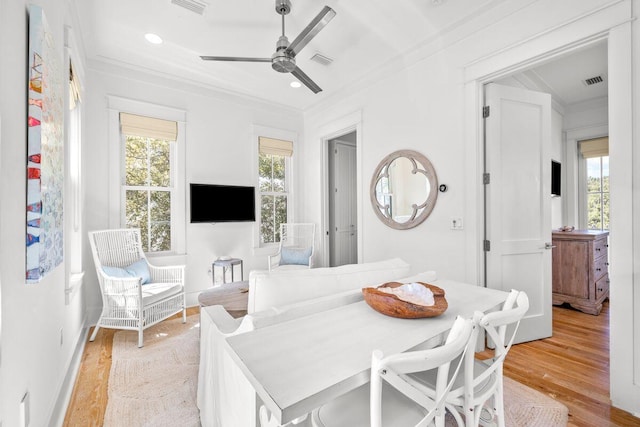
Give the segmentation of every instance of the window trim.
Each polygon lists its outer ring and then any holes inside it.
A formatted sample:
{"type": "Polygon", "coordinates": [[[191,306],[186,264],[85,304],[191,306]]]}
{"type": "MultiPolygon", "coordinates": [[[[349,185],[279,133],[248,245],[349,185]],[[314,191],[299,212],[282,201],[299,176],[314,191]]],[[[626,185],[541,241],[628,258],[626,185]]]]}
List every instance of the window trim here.
{"type": "MultiPolygon", "coordinates": [[[[608,153],[607,155],[590,157],[591,158],[596,158],[600,160],[600,164],[599,169],[600,173],[601,185],[599,192],[589,192],[587,183],[588,179],[588,171],[587,164],[588,158],[582,157],[580,158],[581,162],[580,166],[582,179],[581,188],[582,205],[580,222],[581,224],[581,228],[588,230],[596,230],[607,231],[610,229],[592,229],[588,228],[589,217],[588,212],[589,205],[588,204],[590,194],[599,194],[601,199],[602,204],[604,194],[609,194],[609,210],[610,208],[610,187],[608,192],[603,191],[603,164],[602,157],[609,157],[608,153]]],[[[601,212],[601,225],[604,225],[604,209],[601,212]]],[[[610,176],[610,163],[609,165],[609,178],[610,176]]],[[[610,180],[608,185],[610,186],[610,180]]]]}
{"type": "Polygon", "coordinates": [[[294,154],[286,160],[286,167],[285,176],[287,188],[287,222],[295,222],[295,175],[295,159],[298,137],[297,132],[258,125],[253,125],[252,140],[252,150],[254,181],[256,188],[255,196],[256,214],[256,220],[254,230],[254,249],[271,249],[277,247],[279,243],[270,243],[262,244],[260,237],[261,222],[260,207],[260,198],[261,194],[259,186],[259,177],[258,173],[259,157],[259,137],[264,137],[288,141],[292,141],[294,154]]]}
{"type": "Polygon", "coordinates": [[[109,164],[116,167],[109,167],[109,228],[119,228],[124,226],[124,203],[122,189],[124,185],[124,155],[123,157],[124,138],[120,131],[120,112],[145,116],[177,122],[178,129],[177,138],[171,153],[174,169],[172,169],[172,186],[175,193],[171,206],[171,234],[172,247],[171,251],[156,252],[148,253],[149,256],[185,255],[186,251],[186,159],[186,111],[170,107],[114,96],[107,96],[109,120],[109,164]]]}

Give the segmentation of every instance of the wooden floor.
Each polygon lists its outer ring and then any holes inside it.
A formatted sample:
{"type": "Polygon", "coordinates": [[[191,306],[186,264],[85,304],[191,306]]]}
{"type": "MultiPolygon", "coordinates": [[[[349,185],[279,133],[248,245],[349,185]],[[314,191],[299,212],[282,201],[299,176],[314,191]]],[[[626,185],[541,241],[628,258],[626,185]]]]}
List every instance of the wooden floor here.
{"type": "Polygon", "coordinates": [[[512,347],[505,361],[505,375],[542,392],[565,404],[569,409],[569,426],[605,427],[610,426],[640,426],[640,420],[627,412],[611,407],[609,395],[609,302],[606,301],[602,312],[597,316],[582,313],[576,310],[562,306],[553,308],[553,337],[546,339],[520,344],[512,347]]]}
{"type": "MultiPolygon", "coordinates": [[[[111,354],[114,335],[117,330],[101,328],[98,332],[96,338],[92,343],[88,341],[94,328],[90,328],[79,371],[64,421],[63,427],[102,427],[107,401],[107,387],[111,364],[111,354]]],[[[188,315],[199,313],[199,307],[191,307],[186,310],[188,315]]],[[[180,317],[181,313],[171,317],[176,318],[180,317]]]]}
{"type": "MultiPolygon", "coordinates": [[[[589,315],[569,308],[553,307],[553,338],[513,346],[505,361],[505,375],[542,392],[564,403],[569,409],[569,426],[601,427],[612,426],[640,426],[640,420],[624,411],[611,407],[609,396],[609,305],[607,301],[600,316],[589,315]]],[[[114,330],[100,329],[95,341],[86,345],[80,370],[63,426],[102,426],[107,401],[107,384],[111,363],[111,352],[114,330]]],[[[200,309],[196,307],[188,309],[188,314],[196,314],[200,309]]]]}

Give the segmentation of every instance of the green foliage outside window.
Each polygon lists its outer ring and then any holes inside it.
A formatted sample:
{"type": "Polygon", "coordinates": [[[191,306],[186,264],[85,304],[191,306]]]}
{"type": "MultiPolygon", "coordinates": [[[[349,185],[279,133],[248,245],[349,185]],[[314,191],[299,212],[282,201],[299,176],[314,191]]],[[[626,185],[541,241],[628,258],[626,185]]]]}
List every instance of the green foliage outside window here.
{"type": "Polygon", "coordinates": [[[609,156],[586,159],[587,165],[587,228],[597,230],[609,230],[609,208],[610,204],[609,185],[609,156]]]}
{"type": "Polygon", "coordinates": [[[274,243],[280,241],[280,223],[287,223],[287,203],[286,162],[286,158],[282,156],[267,154],[259,154],[259,180],[260,202],[260,235],[261,243],[274,243]]]}
{"type": "Polygon", "coordinates": [[[125,153],[125,205],[126,227],[140,227],[143,249],[150,252],[167,251],[171,249],[171,159],[170,141],[134,136],[126,136],[125,153]]]}

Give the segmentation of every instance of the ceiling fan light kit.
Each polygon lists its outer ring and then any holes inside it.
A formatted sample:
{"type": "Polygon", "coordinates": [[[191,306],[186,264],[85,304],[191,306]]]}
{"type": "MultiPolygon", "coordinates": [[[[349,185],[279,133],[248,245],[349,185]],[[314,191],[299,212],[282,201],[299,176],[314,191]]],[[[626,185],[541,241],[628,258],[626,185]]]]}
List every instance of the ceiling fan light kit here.
{"type": "Polygon", "coordinates": [[[276,44],[276,50],[270,58],[233,57],[211,56],[200,56],[204,60],[227,61],[260,62],[271,62],[273,70],[283,73],[291,73],[303,84],[315,93],[323,90],[296,65],[295,56],[335,17],[336,13],[330,6],[325,6],[321,11],[290,44],[285,34],[285,15],[289,14],[291,10],[291,4],[290,0],[275,0],[275,10],[281,16],[282,24],[282,34],[279,38],[276,44]]]}

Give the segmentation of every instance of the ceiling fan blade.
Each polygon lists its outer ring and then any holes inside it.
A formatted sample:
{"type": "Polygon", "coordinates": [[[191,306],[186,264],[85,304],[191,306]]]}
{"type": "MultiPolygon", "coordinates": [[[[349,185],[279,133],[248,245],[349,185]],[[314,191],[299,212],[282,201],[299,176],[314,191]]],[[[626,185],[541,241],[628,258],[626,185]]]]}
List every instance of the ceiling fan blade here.
{"type": "Polygon", "coordinates": [[[291,73],[293,75],[302,83],[315,93],[321,92],[323,90],[314,82],[297,66],[291,73]]]}
{"type": "Polygon", "coordinates": [[[310,40],[318,34],[334,17],[336,13],[333,9],[326,5],[322,10],[294,40],[287,49],[287,52],[294,56],[308,44],[310,40]]]}
{"type": "Polygon", "coordinates": [[[203,60],[226,61],[232,61],[255,62],[272,62],[272,58],[265,58],[243,57],[234,57],[214,56],[200,56],[203,60]]]}

